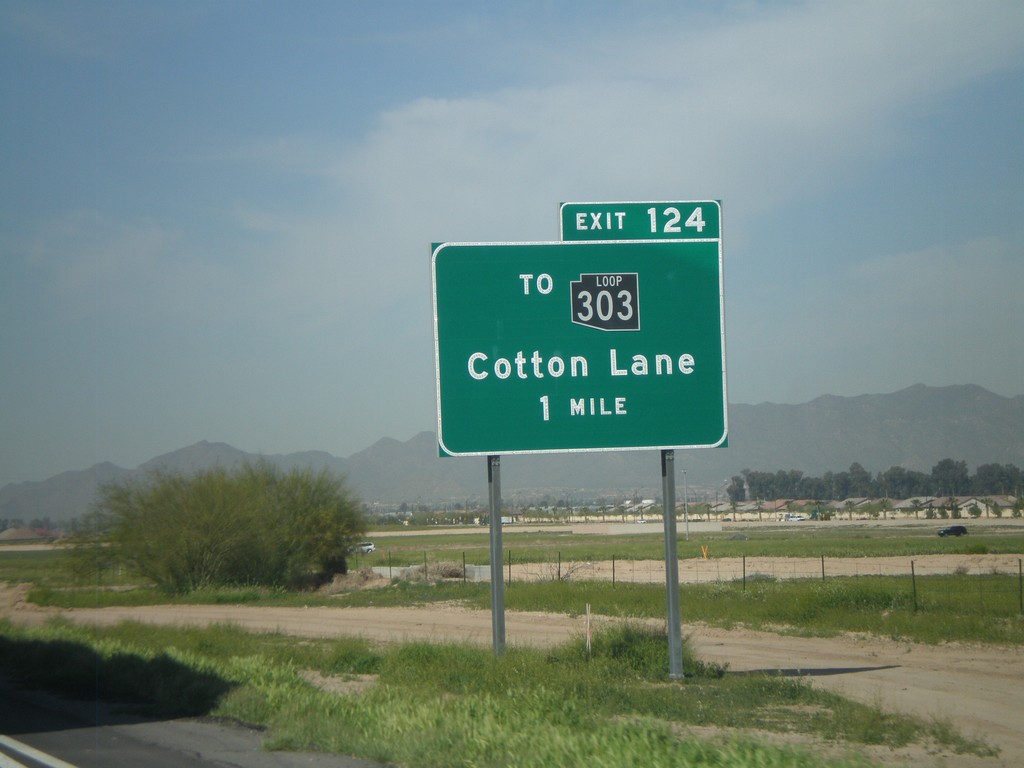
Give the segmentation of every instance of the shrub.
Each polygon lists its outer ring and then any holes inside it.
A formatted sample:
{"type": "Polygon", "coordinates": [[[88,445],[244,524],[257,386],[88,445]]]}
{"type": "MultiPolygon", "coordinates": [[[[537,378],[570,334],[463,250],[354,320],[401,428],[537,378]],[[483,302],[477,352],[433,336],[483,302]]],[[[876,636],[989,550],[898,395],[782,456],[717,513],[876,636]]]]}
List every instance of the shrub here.
{"type": "Polygon", "coordinates": [[[361,512],[341,481],[327,473],[296,469],[285,473],[265,462],[230,471],[218,467],[191,474],[152,472],[142,481],[101,486],[100,498],[77,544],[88,556],[78,558],[79,564],[89,562],[89,556],[102,551],[102,567],[112,558],[123,563],[167,593],[184,593],[215,586],[236,585],[282,586],[299,581],[312,570],[327,574],[345,571],[347,549],[361,538],[366,526],[361,512]]]}

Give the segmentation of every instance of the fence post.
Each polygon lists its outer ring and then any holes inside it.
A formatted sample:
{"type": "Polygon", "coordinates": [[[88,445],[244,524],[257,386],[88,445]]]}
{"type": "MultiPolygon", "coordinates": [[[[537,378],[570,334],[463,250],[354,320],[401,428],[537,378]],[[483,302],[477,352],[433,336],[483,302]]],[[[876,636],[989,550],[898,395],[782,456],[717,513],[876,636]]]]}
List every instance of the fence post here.
{"type": "Polygon", "coordinates": [[[916,580],[915,565],[913,560],[911,560],[912,591],[913,595],[913,600],[914,612],[916,613],[918,609],[918,605],[916,585],[916,580]]]}
{"type": "Polygon", "coordinates": [[[746,557],[744,554],[742,557],[742,581],[743,591],[747,590],[746,589],[746,557]]]}
{"type": "Polygon", "coordinates": [[[616,559],[614,553],[612,556],[612,585],[614,589],[616,582],[616,559]]]}
{"type": "Polygon", "coordinates": [[[561,555],[559,550],[557,555],[558,559],[557,574],[557,579],[560,583],[561,579],[561,555]]]}
{"type": "Polygon", "coordinates": [[[389,580],[393,578],[392,567],[392,553],[390,549],[388,551],[388,560],[389,580]]]}
{"type": "Polygon", "coordinates": [[[463,563],[463,581],[465,585],[467,578],[467,573],[466,556],[464,551],[462,555],[463,563]]]}
{"type": "Polygon", "coordinates": [[[1018,559],[1018,568],[1019,602],[1019,609],[1020,613],[1024,614],[1024,569],[1022,569],[1022,559],[1018,559]]]}
{"type": "Polygon", "coordinates": [[[507,583],[509,584],[511,583],[512,569],[512,553],[510,548],[508,551],[508,576],[507,583]]]}
{"type": "Polygon", "coordinates": [[[825,559],[823,554],[821,557],[821,573],[822,581],[825,581],[825,559]]]}

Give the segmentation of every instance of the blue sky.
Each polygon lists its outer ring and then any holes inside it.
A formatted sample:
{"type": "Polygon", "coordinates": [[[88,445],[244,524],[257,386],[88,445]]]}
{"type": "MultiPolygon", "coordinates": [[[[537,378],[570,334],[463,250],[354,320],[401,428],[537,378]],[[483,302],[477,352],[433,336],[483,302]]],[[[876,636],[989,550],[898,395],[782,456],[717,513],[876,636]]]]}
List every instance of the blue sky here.
{"type": "Polygon", "coordinates": [[[818,396],[891,392],[919,382],[936,386],[974,382],[1005,396],[1024,394],[1024,216],[1024,5],[1018,2],[785,3],[565,2],[7,2],[0,14],[0,483],[40,479],[107,460],[129,467],[204,438],[267,453],[320,449],[345,457],[384,436],[405,440],[435,423],[429,244],[441,240],[555,240],[558,201],[722,199],[730,401],[803,403],[818,396]]]}

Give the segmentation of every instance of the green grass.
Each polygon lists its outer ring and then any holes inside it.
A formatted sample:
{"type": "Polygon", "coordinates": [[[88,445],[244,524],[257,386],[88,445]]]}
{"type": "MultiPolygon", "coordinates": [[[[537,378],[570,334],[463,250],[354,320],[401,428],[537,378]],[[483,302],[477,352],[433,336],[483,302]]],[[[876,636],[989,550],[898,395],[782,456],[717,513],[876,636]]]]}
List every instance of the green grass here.
{"type": "Polygon", "coordinates": [[[512,649],[499,658],[486,649],[462,645],[414,643],[375,647],[361,640],[304,640],[273,634],[250,634],[229,626],[200,629],[155,628],[129,622],[114,628],[86,628],[57,622],[34,630],[0,623],[0,673],[24,677],[32,669],[31,684],[75,695],[106,697],[154,714],[220,716],[268,727],[268,746],[279,749],[308,749],[351,754],[412,768],[442,766],[654,765],[727,766],[856,766],[868,763],[852,755],[858,743],[898,747],[921,739],[946,751],[991,754],[988,746],[960,738],[948,723],[929,723],[856,704],[787,677],[733,674],[685,656],[686,681],[666,682],[667,654],[665,634],[627,622],[596,634],[589,657],[582,637],[553,650],[512,649]],[[687,728],[706,725],[803,733],[815,740],[849,744],[849,755],[830,758],[805,749],[763,745],[740,733],[709,740],[693,738],[687,728]],[[304,669],[341,679],[376,674],[376,684],[359,695],[343,695],[314,688],[301,676],[304,669]]]}
{"type": "Polygon", "coordinates": [[[864,577],[785,581],[759,580],[743,585],[735,583],[707,584],[684,589],[682,598],[684,617],[720,626],[742,623],[755,628],[785,628],[805,634],[832,634],[842,632],[862,632],[925,643],[956,641],[1019,645],[1024,644],[1024,618],[1019,611],[1017,579],[1009,576],[935,576],[917,579],[917,607],[909,578],[885,577],[864,577]]]}
{"type": "MultiPolygon", "coordinates": [[[[758,629],[783,630],[801,634],[830,635],[842,632],[865,632],[924,643],[955,641],[1024,645],[1024,617],[1019,610],[1018,580],[1013,576],[948,576],[918,577],[916,610],[910,577],[857,577],[791,580],[762,579],[694,585],[680,585],[682,620],[726,627],[740,624],[758,629]]],[[[595,614],[623,618],[664,618],[666,611],[664,587],[660,585],[549,581],[545,582],[514,582],[505,588],[505,605],[508,610],[582,614],[588,602],[595,614]]],[[[349,593],[335,598],[334,605],[388,607],[450,601],[481,609],[490,609],[490,585],[449,583],[434,586],[401,582],[389,588],[349,593]]]]}
{"type": "MultiPolygon", "coordinates": [[[[357,639],[327,641],[248,633],[237,628],[175,629],[128,623],[107,630],[56,622],[34,631],[0,623],[0,671],[27,684],[81,696],[111,698],[145,712],[169,715],[214,715],[266,726],[273,748],[335,751],[408,766],[480,766],[525,766],[558,764],[740,766],[849,766],[866,764],[862,759],[767,746],[742,735],[742,728],[801,733],[812,740],[896,748],[921,739],[930,749],[991,754],[987,746],[961,738],[949,722],[917,720],[857,704],[784,676],[731,674],[686,655],[686,680],[667,682],[667,639],[636,620],[665,617],[664,585],[553,580],[546,582],[513,582],[504,590],[507,610],[582,614],[588,602],[595,613],[622,619],[616,627],[597,634],[589,660],[581,638],[551,651],[515,649],[496,659],[490,650],[467,646],[416,643],[379,647],[357,639]],[[378,682],[359,696],[331,694],[305,682],[303,669],[342,679],[372,674],[378,682]],[[694,739],[687,729],[698,725],[737,730],[712,741],[694,739]]],[[[766,578],[680,586],[683,621],[823,635],[855,630],[923,642],[954,640],[1024,645],[1017,576],[952,576],[870,577],[790,580],[766,578]]],[[[171,598],[111,570],[96,574],[91,583],[69,587],[66,552],[56,551],[0,552],[0,581],[33,583],[30,599],[47,606],[80,606],[215,603],[279,606],[398,606],[450,602],[489,610],[490,585],[450,581],[432,585],[407,582],[334,596],[251,588],[224,588],[171,598]]],[[[996,534],[950,541],[916,531],[818,530],[799,533],[749,530],[745,541],[710,535],[679,542],[681,557],[697,556],[702,543],[715,556],[914,556],[937,551],[1022,552],[1024,536],[996,534]]],[[[619,537],[519,534],[505,537],[516,562],[663,558],[660,532],[619,537]]],[[[420,538],[375,537],[380,552],[353,560],[352,566],[442,561],[487,563],[488,536],[484,533],[420,538]]]]}
{"type": "MultiPolygon", "coordinates": [[[[916,593],[909,577],[873,577],[785,580],[750,578],[745,585],[731,582],[681,586],[683,619],[725,626],[737,623],[804,633],[826,634],[844,631],[860,631],[930,643],[951,640],[1024,645],[1018,578],[1012,575],[962,575],[917,577],[916,593]]],[[[276,606],[329,605],[393,606],[451,601],[489,609],[489,586],[482,584],[444,583],[430,587],[403,582],[388,588],[331,597],[315,594],[251,588],[224,588],[171,597],[143,585],[131,587],[125,575],[109,571],[97,573],[90,584],[67,588],[69,556],[63,550],[0,551],[0,580],[33,583],[30,599],[42,605],[73,608],[164,603],[219,603],[276,606]]],[[[680,542],[680,555],[706,545],[715,557],[825,554],[829,557],[885,554],[910,557],[936,551],[1009,552],[1024,550],[1024,538],[1013,529],[964,539],[940,539],[928,529],[892,528],[808,529],[798,532],[749,529],[743,541],[716,535],[680,542]]],[[[664,615],[664,589],[659,585],[572,582],[514,583],[507,588],[506,605],[511,610],[535,610],[568,613],[580,612],[589,601],[597,613],[614,616],[659,617],[664,615]]],[[[612,537],[523,532],[505,537],[515,562],[604,560],[611,557],[661,559],[661,533],[612,537]]],[[[379,562],[459,562],[463,552],[476,552],[486,562],[488,533],[454,534],[443,532],[426,537],[378,537],[379,553],[354,559],[353,566],[379,562]]]]}
{"type": "Polygon", "coordinates": [[[60,549],[34,549],[21,551],[10,549],[0,552],[0,582],[20,583],[29,582],[38,585],[65,586],[69,580],[65,567],[67,560],[67,552],[60,549]]]}
{"type": "Polygon", "coordinates": [[[112,606],[128,607],[161,604],[178,605],[213,604],[279,606],[301,606],[313,603],[323,604],[324,600],[311,594],[277,589],[249,587],[231,588],[210,588],[183,594],[171,594],[146,586],[103,588],[42,586],[31,588],[28,600],[41,606],[73,609],[80,608],[94,608],[112,606]]]}
{"type": "MultiPolygon", "coordinates": [[[[682,620],[724,627],[738,625],[806,635],[832,635],[842,632],[862,632],[923,643],[958,641],[1024,646],[1024,617],[1019,610],[1019,585],[1015,576],[950,576],[918,577],[916,607],[910,577],[856,577],[792,580],[752,579],[747,581],[681,585],[680,597],[682,620]]],[[[335,596],[248,589],[225,589],[172,598],[150,589],[108,592],[41,588],[30,591],[30,599],[42,605],[75,608],[109,605],[133,606],[173,602],[177,604],[243,604],[280,607],[328,606],[339,607],[394,607],[452,603],[489,611],[491,597],[489,584],[455,581],[436,584],[397,582],[386,588],[350,592],[335,596]]],[[[505,588],[505,606],[508,611],[534,611],[581,615],[588,603],[595,614],[623,618],[663,618],[666,610],[663,585],[599,582],[549,582],[514,582],[505,588]]]]}
{"type": "MultiPolygon", "coordinates": [[[[815,528],[770,530],[738,527],[721,532],[694,534],[687,542],[680,533],[678,548],[680,558],[701,557],[701,546],[707,546],[713,557],[873,557],[892,556],[909,558],[929,554],[1024,554],[1024,536],[1018,526],[992,530],[962,538],[939,538],[932,527],[894,527],[815,528]]],[[[659,560],[664,558],[663,537],[660,525],[649,525],[650,532],[624,535],[576,534],[561,532],[517,532],[513,526],[503,531],[503,545],[517,563],[555,563],[561,555],[562,561],[659,560]]],[[[369,536],[377,546],[376,553],[354,557],[355,566],[388,566],[401,567],[445,560],[480,565],[489,563],[489,540],[487,531],[469,534],[440,532],[422,537],[395,536],[384,533],[369,536]]]]}
{"type": "MultiPolygon", "coordinates": [[[[707,546],[712,557],[838,557],[891,556],[908,558],[930,554],[1024,554],[1024,535],[1019,527],[996,528],[961,538],[939,538],[932,527],[893,526],[885,527],[816,528],[775,530],[737,527],[723,532],[693,535],[688,542],[680,535],[677,547],[681,559],[702,557],[701,546],[707,546]]],[[[662,526],[651,524],[649,532],[626,535],[571,534],[566,532],[518,532],[513,525],[504,531],[503,543],[515,563],[536,563],[575,562],[625,560],[662,560],[664,556],[662,526]]],[[[485,528],[478,533],[449,533],[442,529],[436,533],[415,537],[380,534],[368,536],[377,544],[376,553],[351,556],[350,567],[384,566],[403,567],[444,561],[477,565],[489,564],[489,536],[485,528]]],[[[60,572],[70,565],[66,550],[0,551],[0,581],[31,581],[40,585],[65,582],[68,576],[60,572]]],[[[125,576],[105,571],[94,576],[100,586],[123,584],[125,576]]]]}

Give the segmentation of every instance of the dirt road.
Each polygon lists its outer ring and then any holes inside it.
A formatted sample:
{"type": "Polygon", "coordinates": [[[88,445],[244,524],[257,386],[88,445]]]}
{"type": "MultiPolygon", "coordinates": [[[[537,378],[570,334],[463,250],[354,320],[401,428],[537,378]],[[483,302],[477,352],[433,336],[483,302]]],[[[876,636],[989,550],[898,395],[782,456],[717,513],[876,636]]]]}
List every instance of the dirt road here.
{"type": "Polygon", "coordinates": [[[960,644],[924,645],[874,637],[849,635],[838,638],[800,638],[753,631],[696,627],[691,636],[696,653],[703,660],[728,663],[731,671],[760,670],[806,675],[813,685],[886,710],[909,713],[923,718],[949,721],[963,735],[981,739],[1002,750],[998,758],[950,757],[946,763],[941,757],[907,754],[908,759],[919,765],[979,766],[1024,766],[1024,652],[1018,647],[998,647],[960,644]]]}
{"type": "MultiPolygon", "coordinates": [[[[683,627],[700,658],[729,665],[731,672],[758,670],[805,676],[815,686],[836,691],[856,700],[923,717],[949,720],[964,735],[981,738],[1002,750],[995,758],[929,754],[916,747],[885,755],[873,750],[871,757],[893,764],[1006,768],[1024,765],[1024,652],[1019,648],[948,644],[928,646],[873,637],[799,638],[741,629],[727,630],[689,625],[683,627]]],[[[35,625],[58,614],[72,621],[108,626],[127,619],[170,625],[233,624],[260,631],[275,631],[307,637],[361,636],[378,642],[417,639],[465,641],[491,645],[491,612],[449,607],[413,608],[257,608],[245,606],[160,606],[62,611],[35,607],[24,602],[25,589],[0,585],[0,616],[35,625]]],[[[550,647],[583,632],[583,619],[563,615],[507,612],[506,635],[508,646],[550,647]]],[[[595,624],[610,620],[596,617],[595,624]]]]}

